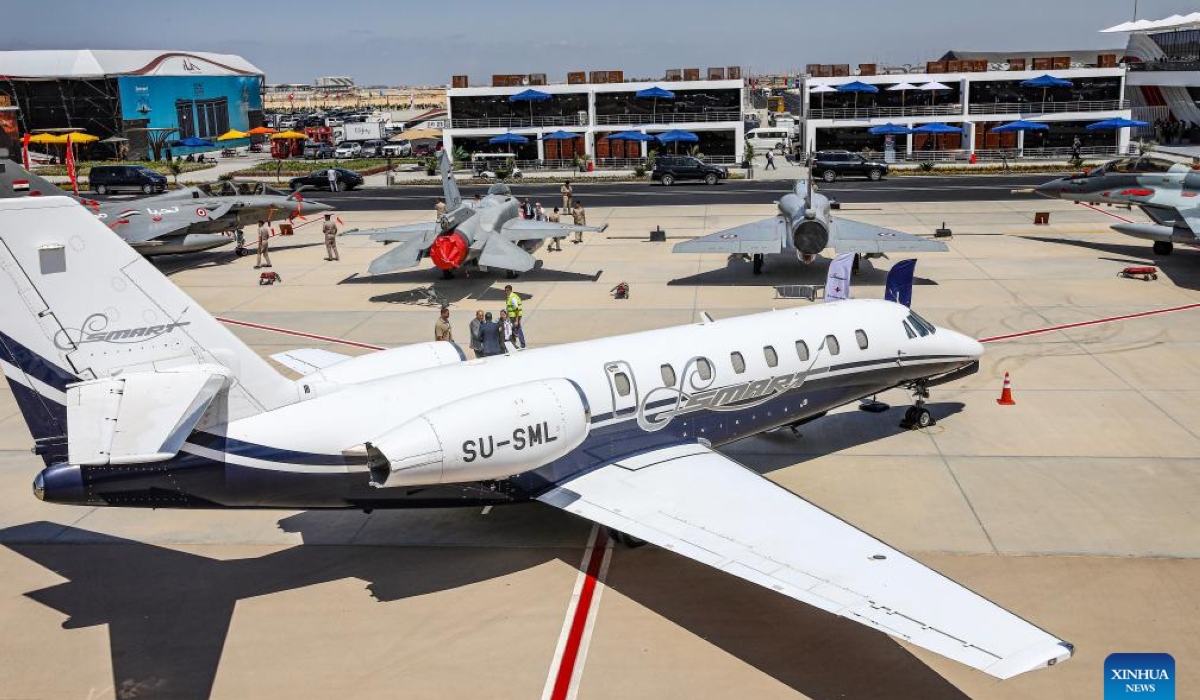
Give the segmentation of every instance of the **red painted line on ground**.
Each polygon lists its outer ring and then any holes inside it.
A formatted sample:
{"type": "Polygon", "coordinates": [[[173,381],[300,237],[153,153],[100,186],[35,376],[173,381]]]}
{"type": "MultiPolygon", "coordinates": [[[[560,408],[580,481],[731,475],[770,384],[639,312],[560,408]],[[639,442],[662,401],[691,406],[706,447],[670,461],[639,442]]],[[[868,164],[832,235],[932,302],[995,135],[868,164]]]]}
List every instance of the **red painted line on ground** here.
{"type": "Polygon", "coordinates": [[[1076,328],[1111,323],[1126,320],[1152,316],[1198,308],[1200,308],[1200,302],[1185,305],[1137,313],[1053,326],[979,339],[980,343],[988,343],[1076,328]]]}
{"type": "Polygon", "coordinates": [[[1102,214],[1119,220],[1126,223],[1136,223],[1132,220],[1104,210],[1090,204],[1082,202],[1078,202],[1080,205],[1102,214]]]}
{"type": "Polygon", "coordinates": [[[567,639],[558,667],[553,690],[550,696],[551,700],[567,700],[579,653],[580,646],[595,595],[602,563],[606,552],[608,538],[607,531],[603,528],[599,528],[585,572],[585,577],[577,605],[575,609],[567,639]]]}
{"type": "Polygon", "coordinates": [[[337,338],[298,331],[221,317],[215,319],[226,324],[246,327],[316,340],[372,350],[383,350],[383,347],[337,338]]]}

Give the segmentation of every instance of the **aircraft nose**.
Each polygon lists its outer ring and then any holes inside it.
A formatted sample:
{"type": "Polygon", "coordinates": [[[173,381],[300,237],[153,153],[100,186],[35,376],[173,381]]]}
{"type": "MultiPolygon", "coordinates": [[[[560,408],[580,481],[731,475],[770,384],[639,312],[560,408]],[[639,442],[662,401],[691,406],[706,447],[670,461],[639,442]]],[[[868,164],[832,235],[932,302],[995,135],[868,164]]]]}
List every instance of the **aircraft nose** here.
{"type": "Polygon", "coordinates": [[[325,204],[317,201],[305,200],[303,203],[303,209],[313,213],[329,211],[335,208],[331,205],[325,204]]]}
{"type": "Polygon", "coordinates": [[[1060,178],[1042,184],[1034,188],[1035,193],[1050,198],[1060,198],[1064,187],[1064,180],[1060,178]]]}

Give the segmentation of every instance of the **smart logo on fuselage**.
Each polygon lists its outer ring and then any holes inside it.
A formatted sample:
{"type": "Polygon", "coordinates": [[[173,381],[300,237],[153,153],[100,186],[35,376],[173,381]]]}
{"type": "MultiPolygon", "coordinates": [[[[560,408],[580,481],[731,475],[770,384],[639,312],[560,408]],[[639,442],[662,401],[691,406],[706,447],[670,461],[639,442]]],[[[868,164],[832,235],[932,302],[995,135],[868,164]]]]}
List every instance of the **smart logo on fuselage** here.
{"type": "Polygon", "coordinates": [[[169,323],[110,330],[108,317],[103,314],[91,314],[83,323],[81,329],[67,328],[60,331],[54,337],[54,345],[62,350],[70,350],[83,344],[104,342],[126,344],[143,342],[169,334],[177,329],[191,324],[185,321],[174,321],[169,323]]]}

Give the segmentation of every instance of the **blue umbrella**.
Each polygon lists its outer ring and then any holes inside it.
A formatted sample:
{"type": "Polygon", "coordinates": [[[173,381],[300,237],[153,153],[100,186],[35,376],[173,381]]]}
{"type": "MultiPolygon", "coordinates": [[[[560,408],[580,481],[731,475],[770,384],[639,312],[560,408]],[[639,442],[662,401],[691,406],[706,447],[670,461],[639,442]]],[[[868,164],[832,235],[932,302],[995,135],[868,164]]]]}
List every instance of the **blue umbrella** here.
{"type": "Polygon", "coordinates": [[[964,129],[941,123],[929,123],[913,129],[913,134],[930,134],[935,135],[935,145],[939,145],[937,141],[938,134],[955,133],[961,134],[964,133],[964,129]]]}
{"type": "Polygon", "coordinates": [[[633,131],[624,131],[611,134],[602,140],[646,142],[655,141],[656,137],[641,132],[633,131]]]}
{"type": "Polygon", "coordinates": [[[543,140],[574,140],[579,134],[562,130],[558,130],[544,135],[540,138],[543,140]]]}
{"type": "Polygon", "coordinates": [[[859,81],[854,81],[836,87],[837,92],[847,92],[855,94],[854,103],[854,107],[857,108],[857,93],[864,93],[873,94],[879,91],[878,87],[859,81]]]}
{"type": "Polygon", "coordinates": [[[1020,120],[1006,123],[990,129],[991,133],[999,133],[1035,130],[1049,130],[1049,124],[1020,120]]]}
{"type": "Polygon", "coordinates": [[[699,138],[697,134],[691,132],[679,130],[670,130],[657,135],[657,139],[661,142],[665,143],[672,142],[698,142],[699,138]]]}
{"type": "Polygon", "coordinates": [[[868,129],[868,133],[875,135],[904,135],[912,133],[912,129],[891,123],[875,126],[868,129]]]}
{"type": "Polygon", "coordinates": [[[1099,130],[1114,130],[1129,127],[1144,127],[1149,125],[1149,122],[1137,120],[1131,120],[1120,117],[1118,117],[1086,125],[1085,129],[1090,131],[1099,130]]]}
{"type": "Polygon", "coordinates": [[[1043,91],[1043,97],[1042,102],[1045,102],[1046,94],[1046,90],[1051,87],[1073,87],[1073,82],[1069,80],[1046,74],[1035,78],[1023,81],[1019,85],[1023,87],[1041,88],[1043,91]]]}
{"type": "Polygon", "coordinates": [[[530,114],[530,122],[533,122],[533,102],[543,101],[551,99],[550,94],[533,89],[528,89],[512,95],[508,99],[509,102],[520,102],[522,101],[529,102],[530,114]]]}
{"type": "Polygon", "coordinates": [[[505,133],[489,139],[489,144],[525,144],[530,140],[525,136],[519,134],[509,133],[505,133]]]}
{"type": "Polygon", "coordinates": [[[216,144],[212,141],[207,140],[195,137],[187,137],[176,142],[178,146],[191,147],[215,147],[216,144]]]}
{"type": "Polygon", "coordinates": [[[635,97],[645,99],[652,98],[654,101],[652,108],[652,122],[656,113],[657,99],[675,99],[675,93],[657,86],[644,89],[635,93],[635,97]]]}

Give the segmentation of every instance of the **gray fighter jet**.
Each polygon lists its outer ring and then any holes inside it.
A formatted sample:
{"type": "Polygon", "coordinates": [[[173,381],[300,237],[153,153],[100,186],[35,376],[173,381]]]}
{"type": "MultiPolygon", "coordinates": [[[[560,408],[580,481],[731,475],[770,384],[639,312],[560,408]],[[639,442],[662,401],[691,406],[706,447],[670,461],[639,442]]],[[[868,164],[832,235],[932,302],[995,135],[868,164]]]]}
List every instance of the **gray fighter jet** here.
{"type": "Polygon", "coordinates": [[[1138,207],[1152,219],[1154,223],[1123,223],[1112,226],[1114,230],[1130,236],[1153,241],[1153,252],[1158,255],[1170,255],[1175,243],[1200,244],[1200,172],[1184,164],[1152,156],[1116,159],[1087,172],[1053,180],[1035,188],[1035,192],[1044,196],[1086,203],[1121,204],[1138,207]]]}
{"type": "Polygon", "coordinates": [[[370,230],[348,231],[347,235],[369,235],[373,241],[400,244],[370,263],[368,270],[370,274],[382,274],[416,266],[423,257],[429,257],[443,272],[443,277],[450,278],[455,270],[469,266],[505,269],[510,276],[533,269],[536,263],[532,255],[548,238],[565,236],[576,231],[603,232],[608,226],[580,226],[519,218],[519,203],[505,184],[493,184],[487,195],[472,203],[464,202],[456,184],[448,155],[443,150],[440,165],[446,211],[437,221],[370,230]]]}
{"type": "Polygon", "coordinates": [[[796,182],[793,192],[784,195],[777,203],[779,213],[775,217],[735,227],[677,244],[673,248],[674,253],[712,253],[753,255],[753,274],[760,274],[767,254],[794,251],[804,263],[811,263],[819,253],[832,246],[836,253],[856,253],[868,258],[880,257],[890,252],[943,252],[949,249],[944,243],[882,227],[832,216],[829,199],[813,189],[811,180],[801,179],[796,182]]]}
{"type": "MultiPolygon", "coordinates": [[[[101,202],[80,196],[78,200],[130,245],[145,256],[198,252],[230,244],[244,226],[284,217],[291,219],[332,209],[328,205],[304,200],[299,192],[289,195],[272,190],[261,183],[215,183],[127,201],[101,202]]],[[[72,196],[50,182],[25,170],[15,162],[0,160],[0,199],[24,196],[72,196]]]]}

